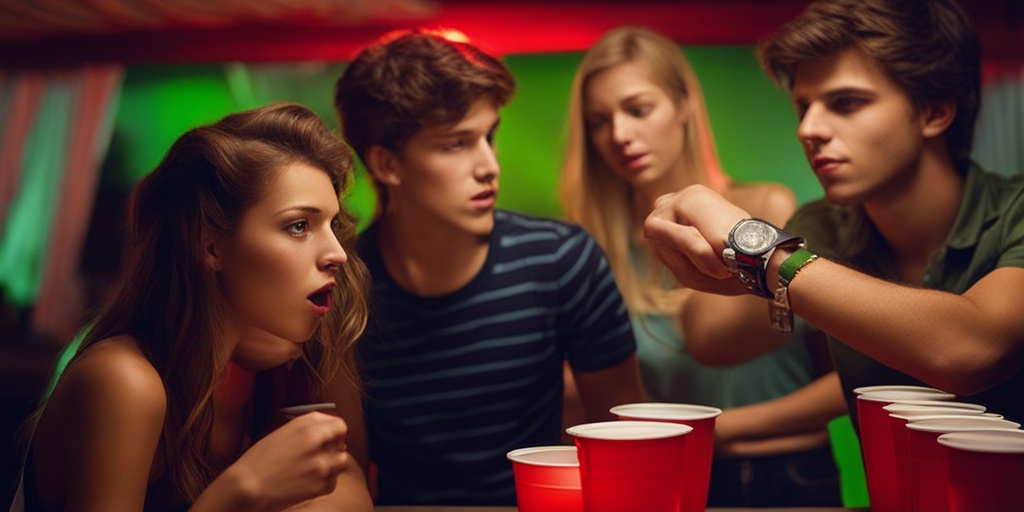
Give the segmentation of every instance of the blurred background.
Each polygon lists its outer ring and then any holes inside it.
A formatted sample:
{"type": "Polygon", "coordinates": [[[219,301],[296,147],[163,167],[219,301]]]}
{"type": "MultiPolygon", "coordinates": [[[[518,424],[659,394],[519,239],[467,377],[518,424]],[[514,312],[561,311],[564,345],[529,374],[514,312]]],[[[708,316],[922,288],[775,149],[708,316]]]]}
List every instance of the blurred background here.
{"type": "MultiPolygon", "coordinates": [[[[807,5],[807,0],[676,0],[671,2],[592,0],[279,0],[256,2],[217,0],[90,0],[0,0],[0,506],[7,506],[18,465],[15,432],[42,394],[60,349],[71,339],[118,271],[126,197],[133,183],[152,169],[181,132],[232,112],[282,100],[304,103],[337,128],[331,104],[333,85],[349,58],[368,41],[391,30],[422,25],[456,29],[506,62],[518,80],[518,93],[504,110],[497,141],[502,174],[498,206],[537,215],[560,217],[557,195],[569,85],[582,52],[608,29],[625,24],[646,25],[678,41],[701,80],[724,170],[739,181],[778,181],[793,189],[801,203],[818,198],[821,192],[795,139],[796,119],[785,92],[775,89],[758,65],[753,45],[807,5]]],[[[983,37],[985,96],[974,157],[987,168],[1016,174],[1024,165],[1024,67],[1024,3],[1019,0],[962,0],[983,37]]],[[[374,210],[371,190],[363,174],[343,200],[366,223],[374,210]]]]}

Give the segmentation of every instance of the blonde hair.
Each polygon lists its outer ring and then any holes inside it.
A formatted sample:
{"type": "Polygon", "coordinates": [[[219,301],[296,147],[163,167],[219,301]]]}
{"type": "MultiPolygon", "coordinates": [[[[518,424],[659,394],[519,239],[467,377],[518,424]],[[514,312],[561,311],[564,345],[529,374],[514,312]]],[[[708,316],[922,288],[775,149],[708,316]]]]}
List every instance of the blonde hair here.
{"type": "Polygon", "coordinates": [[[697,77],[677,44],[657,32],[643,27],[625,26],[608,31],[585,53],[576,71],[571,87],[566,151],[561,174],[561,197],[567,220],[579,224],[590,233],[605,252],[627,306],[631,314],[655,311],[665,313],[679,306],[683,293],[666,289],[667,272],[648,249],[644,248],[647,264],[640,270],[633,265],[630,255],[630,235],[633,222],[630,197],[632,190],[602,159],[589,142],[586,130],[583,96],[588,80],[601,71],[623,63],[634,63],[647,69],[650,78],[678,105],[687,99],[690,112],[689,122],[684,126],[683,145],[684,166],[706,177],[708,184],[717,190],[723,188],[728,182],[719,165],[703,96],[697,77]]]}

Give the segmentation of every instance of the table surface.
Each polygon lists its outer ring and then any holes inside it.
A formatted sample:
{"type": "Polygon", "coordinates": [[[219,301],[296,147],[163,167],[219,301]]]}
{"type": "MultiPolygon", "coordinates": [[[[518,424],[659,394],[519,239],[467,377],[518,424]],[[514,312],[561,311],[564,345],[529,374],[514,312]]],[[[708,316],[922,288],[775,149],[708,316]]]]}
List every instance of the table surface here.
{"type": "MultiPolygon", "coordinates": [[[[477,507],[439,506],[381,506],[374,509],[378,512],[516,512],[516,507],[477,507]]],[[[798,507],[776,508],[730,508],[709,508],[707,512],[829,512],[866,512],[870,509],[864,508],[824,507],[798,507]]]]}

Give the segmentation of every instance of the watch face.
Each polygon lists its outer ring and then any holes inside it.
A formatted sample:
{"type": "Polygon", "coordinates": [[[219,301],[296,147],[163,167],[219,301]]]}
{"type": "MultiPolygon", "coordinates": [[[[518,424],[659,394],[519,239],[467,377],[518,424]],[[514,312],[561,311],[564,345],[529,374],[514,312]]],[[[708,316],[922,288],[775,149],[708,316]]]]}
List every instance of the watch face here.
{"type": "Polygon", "coordinates": [[[778,237],[778,232],[770,225],[764,222],[753,219],[746,219],[736,226],[733,232],[733,241],[738,249],[745,253],[752,254],[761,254],[771,247],[778,237]]]}

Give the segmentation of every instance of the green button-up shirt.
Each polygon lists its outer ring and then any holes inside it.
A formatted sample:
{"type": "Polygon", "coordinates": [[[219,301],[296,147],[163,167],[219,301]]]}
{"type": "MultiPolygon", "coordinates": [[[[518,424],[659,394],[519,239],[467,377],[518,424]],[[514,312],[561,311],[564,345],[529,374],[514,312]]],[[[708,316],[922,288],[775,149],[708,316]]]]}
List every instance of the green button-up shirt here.
{"type": "MultiPolygon", "coordinates": [[[[954,224],[943,248],[934,255],[924,274],[924,287],[961,294],[990,272],[999,267],[1024,267],[1024,175],[1007,179],[972,165],[966,177],[964,197],[954,224]]],[[[876,277],[898,282],[889,248],[860,209],[834,206],[822,199],[800,207],[787,225],[786,230],[804,236],[811,251],[876,277]]],[[[862,386],[890,384],[925,384],[916,379],[882,364],[855,350],[839,340],[829,337],[832,355],[842,383],[847,402],[856,425],[856,404],[852,389],[862,386]]],[[[991,389],[970,397],[969,401],[986,405],[989,410],[1019,422],[1024,422],[1024,371],[1019,371],[1013,378],[991,389]]]]}

